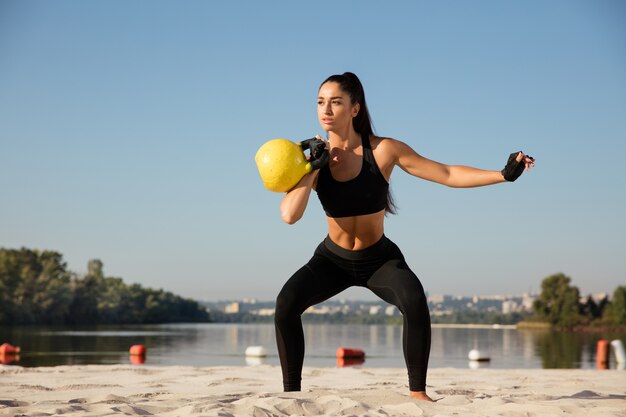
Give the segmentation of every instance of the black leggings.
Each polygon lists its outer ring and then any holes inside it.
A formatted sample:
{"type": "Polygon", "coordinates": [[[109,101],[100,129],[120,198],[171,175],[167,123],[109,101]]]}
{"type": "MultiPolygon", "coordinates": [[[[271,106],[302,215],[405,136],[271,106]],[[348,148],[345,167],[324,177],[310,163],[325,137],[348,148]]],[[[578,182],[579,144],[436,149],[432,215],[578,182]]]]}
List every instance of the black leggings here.
{"type": "Polygon", "coordinates": [[[301,318],[301,314],[309,307],[324,301],[352,286],[360,286],[368,288],[385,301],[398,307],[403,315],[403,350],[408,372],[410,391],[425,391],[427,368],[430,350],[431,331],[430,326],[430,317],[424,290],[417,276],[409,269],[399,248],[390,240],[384,236],[377,243],[363,250],[353,251],[342,248],[327,238],[317,247],[312,258],[287,281],[277,297],[275,319],[277,344],[282,370],[284,391],[299,391],[301,387],[301,374],[303,365],[305,345],[301,318]]]}

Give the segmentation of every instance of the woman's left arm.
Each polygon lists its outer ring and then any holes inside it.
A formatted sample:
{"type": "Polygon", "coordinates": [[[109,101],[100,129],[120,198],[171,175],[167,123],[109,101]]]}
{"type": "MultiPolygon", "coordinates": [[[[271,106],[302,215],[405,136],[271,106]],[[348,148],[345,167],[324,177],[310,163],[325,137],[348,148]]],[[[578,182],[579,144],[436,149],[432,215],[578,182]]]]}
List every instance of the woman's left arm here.
{"type": "MultiPolygon", "coordinates": [[[[508,181],[512,179],[505,179],[502,171],[492,170],[485,170],[467,166],[455,165],[447,165],[423,157],[413,150],[411,147],[400,141],[392,139],[388,139],[392,157],[395,164],[408,173],[414,176],[451,187],[460,188],[476,187],[490,185],[508,181]]],[[[533,158],[525,155],[520,151],[517,155],[513,155],[513,161],[509,160],[509,164],[520,166],[519,175],[524,169],[528,170],[535,165],[533,158]]]]}

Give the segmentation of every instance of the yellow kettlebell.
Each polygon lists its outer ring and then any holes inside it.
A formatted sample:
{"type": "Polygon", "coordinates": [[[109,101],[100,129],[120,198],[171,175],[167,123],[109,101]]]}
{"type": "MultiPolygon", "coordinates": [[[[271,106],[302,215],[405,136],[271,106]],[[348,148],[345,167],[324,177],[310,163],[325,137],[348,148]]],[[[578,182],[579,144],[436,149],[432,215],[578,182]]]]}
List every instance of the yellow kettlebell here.
{"type": "Polygon", "coordinates": [[[311,164],[307,159],[301,146],[287,139],[279,139],[271,140],[263,144],[258,150],[255,156],[255,161],[264,185],[268,190],[276,192],[285,192],[291,190],[300,180],[306,174],[312,170],[311,164]]]}

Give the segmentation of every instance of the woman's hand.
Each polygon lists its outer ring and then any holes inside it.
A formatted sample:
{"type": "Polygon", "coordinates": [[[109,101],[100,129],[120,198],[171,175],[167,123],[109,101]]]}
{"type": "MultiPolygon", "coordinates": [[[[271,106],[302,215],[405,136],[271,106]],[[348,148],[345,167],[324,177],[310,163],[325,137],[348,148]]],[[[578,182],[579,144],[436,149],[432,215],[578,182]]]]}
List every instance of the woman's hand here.
{"type": "Polygon", "coordinates": [[[312,170],[316,170],[321,168],[328,163],[330,158],[329,153],[329,146],[328,142],[323,139],[320,135],[316,135],[314,138],[308,139],[301,142],[300,141],[300,145],[303,150],[309,150],[310,152],[306,159],[311,163],[312,170]]]}
{"type": "Polygon", "coordinates": [[[524,170],[528,171],[535,166],[534,159],[533,157],[526,155],[521,151],[512,153],[509,157],[506,165],[501,172],[505,180],[511,182],[515,181],[522,174],[524,170]]]}

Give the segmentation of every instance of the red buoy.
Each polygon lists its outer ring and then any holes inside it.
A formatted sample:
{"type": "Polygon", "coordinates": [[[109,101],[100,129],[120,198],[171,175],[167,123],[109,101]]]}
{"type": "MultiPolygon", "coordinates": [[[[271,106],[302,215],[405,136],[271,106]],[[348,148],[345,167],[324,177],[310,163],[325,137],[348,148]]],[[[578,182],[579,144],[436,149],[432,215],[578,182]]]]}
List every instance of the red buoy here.
{"type": "Polygon", "coordinates": [[[21,349],[20,347],[13,346],[8,343],[3,343],[0,347],[0,354],[4,355],[9,354],[13,354],[18,353],[22,350],[21,349]]]}
{"type": "Polygon", "coordinates": [[[7,343],[3,343],[0,347],[0,364],[7,365],[20,360],[19,352],[22,351],[20,347],[13,346],[7,343]]]}
{"type": "Polygon", "coordinates": [[[336,351],[336,356],[339,358],[363,358],[365,357],[365,353],[363,350],[355,348],[349,348],[339,347],[336,351]]]}
{"type": "Polygon", "coordinates": [[[131,356],[145,356],[146,354],[146,347],[143,345],[142,345],[138,344],[140,345],[135,345],[131,346],[129,351],[131,356]]]}

